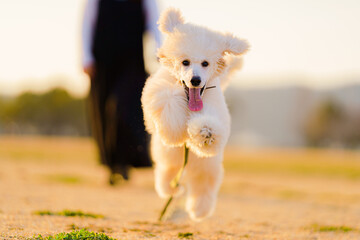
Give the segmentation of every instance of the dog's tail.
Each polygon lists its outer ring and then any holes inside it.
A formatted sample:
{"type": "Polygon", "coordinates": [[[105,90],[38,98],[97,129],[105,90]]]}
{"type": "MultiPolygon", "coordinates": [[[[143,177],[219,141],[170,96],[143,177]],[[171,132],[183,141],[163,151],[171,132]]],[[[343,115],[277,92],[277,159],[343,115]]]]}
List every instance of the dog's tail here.
{"type": "Polygon", "coordinates": [[[243,64],[243,58],[229,55],[226,55],[224,58],[227,67],[223,73],[223,74],[221,82],[221,89],[224,91],[228,86],[235,72],[240,70],[242,68],[243,64]]]}

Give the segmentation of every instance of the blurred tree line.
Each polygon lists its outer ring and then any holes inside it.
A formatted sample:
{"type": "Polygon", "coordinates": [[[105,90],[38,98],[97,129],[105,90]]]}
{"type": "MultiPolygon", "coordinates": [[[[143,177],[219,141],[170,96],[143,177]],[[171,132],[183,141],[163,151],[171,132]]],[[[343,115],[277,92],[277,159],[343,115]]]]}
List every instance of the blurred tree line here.
{"type": "Polygon", "coordinates": [[[85,98],[76,98],[72,96],[65,90],[60,88],[57,88],[42,94],[37,94],[29,92],[25,92],[18,96],[13,98],[0,98],[0,134],[31,134],[54,135],[64,135],[87,136],[89,135],[89,128],[87,122],[87,103],[85,98]]]}
{"type": "Polygon", "coordinates": [[[338,102],[335,99],[329,98],[319,104],[309,116],[305,126],[305,137],[308,145],[315,147],[337,147],[354,148],[360,146],[360,111],[356,111],[348,110],[338,102]]]}
{"type": "MultiPolygon", "coordinates": [[[[30,92],[26,92],[16,97],[10,98],[0,97],[0,134],[31,134],[54,135],[89,136],[90,132],[87,115],[88,107],[86,98],[75,98],[65,90],[59,87],[42,94],[38,94],[30,92]]],[[[306,118],[303,131],[303,136],[308,146],[315,147],[336,147],[355,148],[360,146],[360,112],[358,108],[354,109],[348,109],[334,98],[328,98],[317,104],[306,118]]],[[[229,108],[234,108],[230,101],[229,108]]]]}

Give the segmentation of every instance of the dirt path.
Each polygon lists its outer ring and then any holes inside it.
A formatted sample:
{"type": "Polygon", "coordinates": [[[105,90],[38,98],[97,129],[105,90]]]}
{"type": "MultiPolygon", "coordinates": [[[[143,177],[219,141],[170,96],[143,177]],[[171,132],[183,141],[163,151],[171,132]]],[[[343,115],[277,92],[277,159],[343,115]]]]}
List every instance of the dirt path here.
{"type": "MultiPolygon", "coordinates": [[[[114,187],[107,186],[107,170],[96,164],[94,148],[91,141],[84,139],[3,138],[0,141],[0,212],[0,239],[24,239],[38,234],[47,235],[79,228],[86,228],[92,231],[101,232],[118,239],[178,239],[180,233],[192,233],[192,239],[360,239],[360,181],[358,177],[351,178],[328,175],[281,174],[271,171],[254,171],[244,172],[228,169],[219,198],[217,208],[213,217],[201,223],[191,222],[183,210],[184,199],[177,199],[171,208],[172,214],[170,219],[162,223],[156,221],[164,202],[158,198],[153,188],[153,176],[151,170],[137,170],[132,172],[132,178],[130,182],[114,187]],[[65,209],[78,210],[102,215],[106,218],[69,217],[61,216],[40,216],[33,213],[40,210],[61,211],[65,209]]],[[[244,153],[231,151],[232,156],[244,157],[244,153]]],[[[354,170],[359,166],[354,162],[354,170]]],[[[268,154],[264,151],[255,154],[268,154]]]]}

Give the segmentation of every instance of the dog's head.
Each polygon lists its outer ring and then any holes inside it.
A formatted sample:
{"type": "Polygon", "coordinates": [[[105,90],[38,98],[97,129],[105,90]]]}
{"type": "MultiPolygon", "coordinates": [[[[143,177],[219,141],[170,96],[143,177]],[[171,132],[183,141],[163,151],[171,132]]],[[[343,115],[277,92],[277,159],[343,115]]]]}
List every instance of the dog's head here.
{"type": "MultiPolygon", "coordinates": [[[[226,54],[240,55],[244,53],[248,50],[248,43],[244,40],[237,38],[231,34],[212,31],[204,27],[191,24],[185,23],[180,11],[172,8],[165,11],[160,17],[159,22],[159,28],[166,36],[165,40],[162,46],[158,51],[158,56],[162,64],[170,69],[172,73],[180,83],[184,85],[188,92],[189,100],[193,97],[201,101],[201,95],[207,83],[215,76],[222,72],[225,68],[226,63],[223,58],[226,54]]],[[[199,110],[200,106],[195,106],[194,111],[199,110]]]]}

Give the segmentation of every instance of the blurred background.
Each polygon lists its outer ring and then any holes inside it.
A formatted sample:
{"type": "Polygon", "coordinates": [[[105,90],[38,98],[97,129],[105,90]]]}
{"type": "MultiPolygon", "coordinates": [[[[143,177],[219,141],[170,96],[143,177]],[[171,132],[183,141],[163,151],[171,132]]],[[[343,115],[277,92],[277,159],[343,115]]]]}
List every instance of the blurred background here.
{"type": "MultiPolygon", "coordinates": [[[[278,0],[220,0],[158,0],[160,11],[169,6],[180,8],[186,20],[218,30],[231,32],[249,41],[251,49],[244,57],[244,67],[234,78],[226,93],[227,102],[232,116],[232,134],[224,157],[225,176],[214,217],[200,224],[184,224],[187,215],[180,212],[182,202],[174,203],[174,219],[161,225],[155,222],[164,202],[158,198],[154,190],[152,169],[132,169],[130,181],[113,187],[108,185],[108,169],[100,166],[96,144],[90,136],[88,116],[88,97],[90,81],[81,68],[81,29],[85,0],[0,0],[0,223],[0,237],[21,239],[39,234],[52,234],[81,228],[103,232],[119,239],[143,239],[157,237],[176,240],[180,231],[193,233],[197,239],[360,239],[360,45],[359,16],[360,0],[306,0],[300,1],[278,0]],[[39,211],[60,212],[66,209],[77,210],[104,215],[106,219],[73,218],[62,216],[40,216],[33,213],[39,211]]],[[[158,69],[155,51],[155,40],[145,33],[145,56],[147,72],[152,73],[158,69]]]]}
{"type": "MultiPolygon", "coordinates": [[[[360,148],[360,33],[358,29],[360,2],[355,0],[333,1],[287,1],[283,0],[267,1],[263,0],[249,1],[228,0],[220,1],[158,0],[160,11],[168,6],[179,7],[187,20],[219,30],[232,32],[251,42],[251,51],[246,55],[243,70],[237,74],[226,94],[233,119],[230,144],[251,147],[295,147],[314,146],[344,148],[360,148]]],[[[47,0],[13,0],[0,2],[0,134],[22,135],[27,134],[89,136],[87,124],[85,99],[89,90],[89,80],[82,71],[81,62],[81,41],[80,37],[84,0],[51,1],[47,0]]],[[[150,36],[144,36],[146,40],[145,52],[147,71],[153,73],[158,67],[155,57],[155,42],[150,36]]]]}

